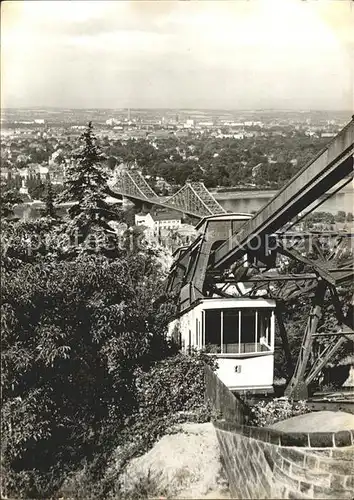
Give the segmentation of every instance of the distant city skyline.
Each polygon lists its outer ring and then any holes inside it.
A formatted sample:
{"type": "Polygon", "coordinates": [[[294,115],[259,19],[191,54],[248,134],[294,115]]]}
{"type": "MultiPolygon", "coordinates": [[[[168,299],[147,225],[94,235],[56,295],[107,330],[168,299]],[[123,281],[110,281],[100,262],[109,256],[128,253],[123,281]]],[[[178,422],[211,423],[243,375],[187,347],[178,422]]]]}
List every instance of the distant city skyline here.
{"type": "Polygon", "coordinates": [[[303,0],[165,1],[52,1],[2,2],[1,61],[1,107],[96,109],[145,109],[266,110],[270,111],[315,110],[337,111],[354,109],[354,4],[349,0],[303,0]]]}

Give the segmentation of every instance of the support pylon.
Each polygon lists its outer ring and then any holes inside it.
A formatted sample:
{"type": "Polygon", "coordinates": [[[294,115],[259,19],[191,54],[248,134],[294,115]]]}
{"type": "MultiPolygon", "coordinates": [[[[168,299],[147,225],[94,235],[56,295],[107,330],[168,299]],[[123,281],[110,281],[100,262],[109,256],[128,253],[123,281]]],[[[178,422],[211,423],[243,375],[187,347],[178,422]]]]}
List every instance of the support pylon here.
{"type": "Polygon", "coordinates": [[[296,366],[292,377],[288,385],[285,390],[285,395],[293,398],[296,400],[308,398],[308,387],[305,381],[305,375],[312,349],[313,341],[313,337],[317,330],[318,323],[322,315],[322,309],[327,286],[327,285],[324,281],[320,281],[318,284],[310,313],[304,334],[296,366]]]}

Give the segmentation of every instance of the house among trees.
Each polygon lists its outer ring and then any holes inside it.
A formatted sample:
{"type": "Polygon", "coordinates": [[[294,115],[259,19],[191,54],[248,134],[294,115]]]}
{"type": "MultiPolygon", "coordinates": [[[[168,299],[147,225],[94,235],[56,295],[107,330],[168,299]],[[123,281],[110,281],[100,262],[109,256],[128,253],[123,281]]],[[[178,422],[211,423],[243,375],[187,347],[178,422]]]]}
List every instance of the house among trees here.
{"type": "Polygon", "coordinates": [[[138,226],[144,226],[149,229],[151,233],[155,236],[159,235],[162,229],[169,230],[176,230],[180,228],[182,223],[182,216],[180,212],[174,211],[168,211],[164,212],[151,213],[143,214],[135,214],[135,224],[138,226]]]}

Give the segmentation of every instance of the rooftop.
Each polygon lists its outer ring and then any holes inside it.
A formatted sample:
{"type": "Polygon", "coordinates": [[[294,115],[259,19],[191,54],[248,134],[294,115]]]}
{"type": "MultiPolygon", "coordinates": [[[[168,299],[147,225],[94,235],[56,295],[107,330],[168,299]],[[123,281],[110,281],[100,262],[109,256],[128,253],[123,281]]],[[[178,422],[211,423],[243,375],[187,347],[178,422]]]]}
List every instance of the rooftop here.
{"type": "Polygon", "coordinates": [[[176,211],[169,211],[167,212],[159,212],[155,214],[151,214],[152,218],[156,221],[169,220],[181,220],[182,217],[180,212],[176,211]]]}

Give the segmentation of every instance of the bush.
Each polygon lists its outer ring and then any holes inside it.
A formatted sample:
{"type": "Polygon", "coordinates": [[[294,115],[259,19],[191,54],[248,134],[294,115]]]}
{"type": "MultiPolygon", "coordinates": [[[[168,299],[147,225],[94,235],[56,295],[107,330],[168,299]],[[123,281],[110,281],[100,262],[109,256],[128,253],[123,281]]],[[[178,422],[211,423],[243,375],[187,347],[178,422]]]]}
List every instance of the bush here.
{"type": "MultiPolygon", "coordinates": [[[[204,399],[205,388],[204,371],[204,362],[215,368],[214,359],[201,353],[194,352],[190,355],[177,354],[157,362],[146,372],[141,368],[135,370],[137,411],[125,419],[125,427],[119,432],[118,445],[105,464],[105,473],[98,479],[93,473],[94,467],[86,466],[66,482],[65,487],[61,490],[62,496],[68,496],[82,499],[93,500],[98,498],[127,499],[120,488],[120,478],[130,460],[146,452],[165,434],[179,432],[178,425],[187,422],[196,422],[201,423],[209,421],[215,416],[210,406],[204,399]]],[[[136,491],[136,498],[148,498],[145,489],[150,491],[151,483],[148,489],[142,486],[141,491],[136,491]]]]}
{"type": "Polygon", "coordinates": [[[281,398],[276,398],[268,402],[263,400],[251,407],[251,420],[249,425],[263,427],[267,427],[277,422],[285,420],[289,418],[311,412],[305,401],[289,401],[286,397],[281,398]]]}
{"type": "Polygon", "coordinates": [[[139,366],[146,367],[169,351],[162,335],[163,318],[154,310],[153,301],[160,279],[149,270],[142,283],[141,265],[145,270],[143,256],[133,256],[125,261],[110,261],[102,257],[84,256],[72,262],[40,261],[36,264],[26,263],[15,270],[7,267],[2,269],[2,300],[1,309],[2,331],[2,407],[1,411],[3,494],[28,498],[45,498],[55,493],[70,472],[80,469],[86,461],[99,476],[104,468],[105,460],[119,442],[120,431],[126,426],[126,418],[138,411],[134,371],[139,366]]]}
{"type": "Polygon", "coordinates": [[[138,412],[132,417],[131,424],[127,430],[130,450],[129,458],[144,453],[161,437],[168,431],[172,430],[175,425],[186,422],[205,422],[210,421],[213,415],[213,411],[209,403],[205,401],[205,389],[204,364],[206,363],[215,369],[215,362],[213,358],[202,353],[193,352],[189,355],[179,353],[173,356],[155,363],[149,371],[143,371],[140,367],[135,371],[136,380],[138,412]]]}
{"type": "Polygon", "coordinates": [[[139,408],[140,413],[148,420],[158,417],[175,413],[182,411],[194,411],[199,409],[205,405],[204,397],[205,391],[204,368],[205,362],[213,367],[215,366],[214,359],[202,353],[197,352],[193,352],[189,355],[178,353],[177,355],[161,361],[157,362],[149,371],[145,372],[139,369],[137,373],[137,385],[139,408]]]}

